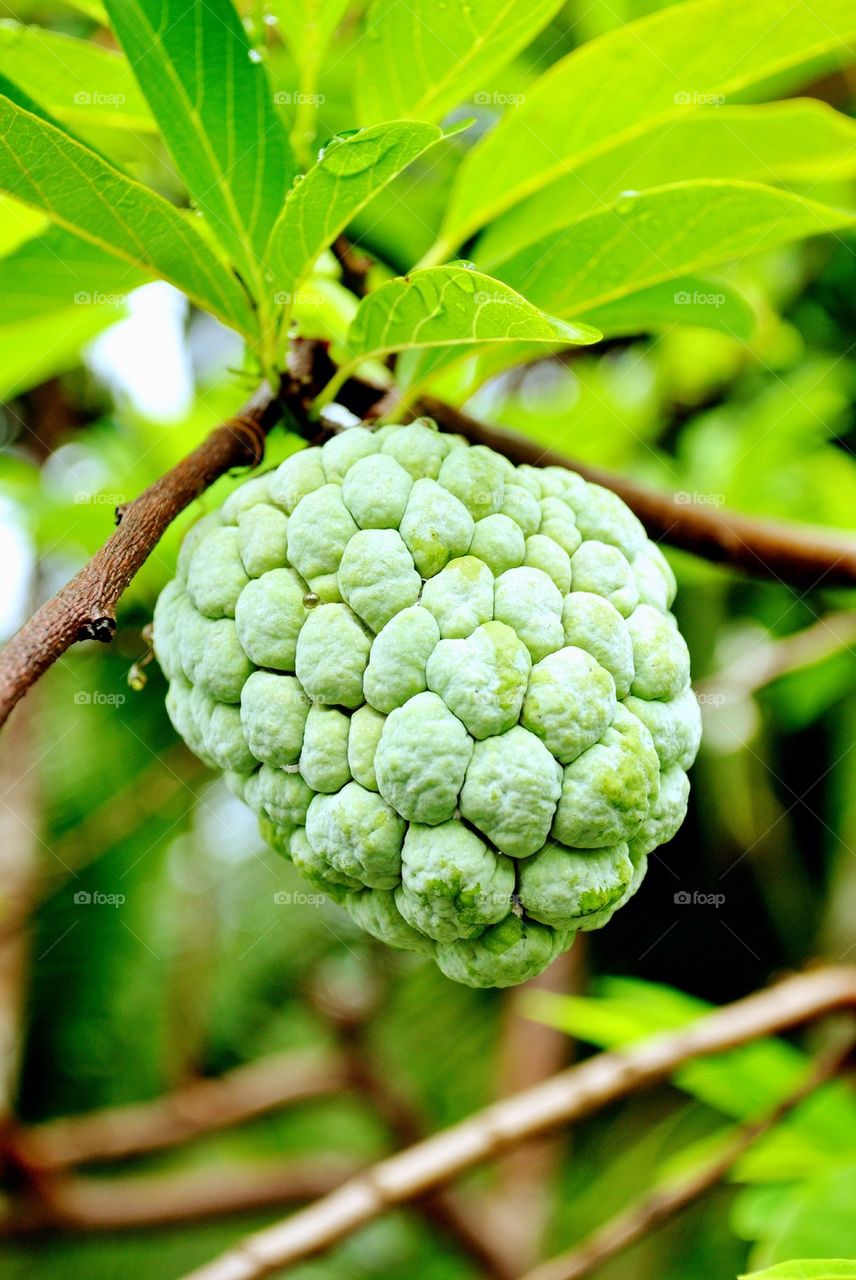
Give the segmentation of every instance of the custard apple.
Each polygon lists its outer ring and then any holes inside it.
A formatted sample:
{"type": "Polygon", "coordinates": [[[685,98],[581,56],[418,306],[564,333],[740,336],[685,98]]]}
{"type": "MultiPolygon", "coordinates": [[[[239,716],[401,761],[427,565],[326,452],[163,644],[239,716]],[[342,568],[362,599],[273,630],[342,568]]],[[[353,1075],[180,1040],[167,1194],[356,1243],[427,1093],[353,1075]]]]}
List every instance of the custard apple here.
{"type": "Polygon", "coordinates": [[[183,542],[176,576],[159,596],[154,621],[155,652],[169,681],[167,708],[176,730],[207,765],[225,772],[230,786],[258,814],[265,839],[371,934],[392,946],[432,955],[449,978],[475,986],[509,986],[533,977],[572,944],[576,931],[600,928],[638,889],[651,851],[674,835],[686,814],[689,768],[700,743],[700,715],[690,684],[689,654],[669,609],[676,589],[672,571],[635,516],[615,494],[559,467],[514,466],[498,453],[437,430],[425,419],[407,426],[353,427],[237,487],[219,510],[198,520],[183,542]]]}

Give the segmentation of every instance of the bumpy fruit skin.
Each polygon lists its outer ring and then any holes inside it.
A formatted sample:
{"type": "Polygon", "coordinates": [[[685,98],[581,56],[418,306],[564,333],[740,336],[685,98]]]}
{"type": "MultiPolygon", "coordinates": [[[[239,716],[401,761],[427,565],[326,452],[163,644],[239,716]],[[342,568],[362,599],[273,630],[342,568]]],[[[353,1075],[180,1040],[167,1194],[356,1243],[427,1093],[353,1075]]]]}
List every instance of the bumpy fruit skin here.
{"type": "Polygon", "coordinates": [[[176,578],[163,590],[155,612],[155,650],[169,682],[167,709],[179,734],[259,816],[263,837],[367,931],[392,946],[433,956],[447,977],[475,986],[510,986],[534,976],[571,944],[577,931],[600,928],[639,888],[650,852],[675,834],[687,812],[688,776],[700,740],[700,715],[689,682],[689,654],[670,611],[676,585],[670,568],[633,513],[613,494],[564,469],[521,466],[421,421],[412,425],[350,430],[290,457],[275,471],[249,480],[190,530],[183,545],[176,578]]]}

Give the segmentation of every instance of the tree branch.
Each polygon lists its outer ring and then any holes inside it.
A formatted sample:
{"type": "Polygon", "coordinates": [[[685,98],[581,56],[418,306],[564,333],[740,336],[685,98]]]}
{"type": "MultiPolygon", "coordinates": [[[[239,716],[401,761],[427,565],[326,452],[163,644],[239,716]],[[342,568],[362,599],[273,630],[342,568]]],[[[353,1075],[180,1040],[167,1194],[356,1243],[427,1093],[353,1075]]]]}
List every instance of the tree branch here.
{"type": "Polygon", "coordinates": [[[555,1075],[541,1084],[496,1103],[456,1125],[385,1160],[303,1211],[250,1237],[209,1264],[193,1272],[186,1280],[255,1280],[320,1253],[394,1207],[417,1198],[532,1137],[579,1120],[620,1097],[667,1079],[678,1067],[692,1059],[721,1052],[823,1016],[836,1010],[856,1007],[856,967],[825,967],[794,977],[712,1013],[674,1034],[657,1036],[618,1053],[601,1054],[555,1075]]]}
{"type": "Polygon", "coordinates": [[[135,500],[117,509],[118,528],[85,566],[54,596],[42,606],[0,652],[0,727],[31,686],[78,640],[94,639],[109,643],[115,631],[115,609],[118,601],[171,522],[225,472],[236,466],[256,466],[262,460],[266,434],[282,414],[281,406],[268,387],[262,387],[240,413],[214,430],[200,445],[135,500]]]}
{"type": "Polygon", "coordinates": [[[637,515],[651,536],[715,563],[725,564],[751,575],[775,579],[784,583],[805,587],[856,586],[856,537],[842,537],[823,528],[754,518],[692,500],[692,495],[659,492],[626,477],[575,460],[510,431],[485,424],[430,397],[423,397],[419,407],[446,429],[462,434],[473,443],[485,444],[508,457],[513,462],[542,466],[555,465],[575,470],[585,478],[615,491],[637,515]]]}
{"type": "Polygon", "coordinates": [[[788,1096],[756,1121],[741,1126],[715,1157],[695,1170],[674,1179],[628,1207],[595,1231],[580,1245],[540,1264],[526,1273],[522,1280],[580,1280],[649,1233],[668,1221],[720,1183],[728,1174],[743,1154],[768,1133],[797,1106],[822,1085],[836,1076],[851,1054],[853,1041],[849,1040],[845,1048],[823,1056],[814,1064],[805,1081],[788,1096]]]}
{"type": "Polygon", "coordinates": [[[229,1161],[210,1168],[110,1178],[60,1175],[42,1178],[24,1198],[11,1201],[10,1212],[0,1215],[0,1238],[41,1233],[47,1230],[106,1231],[148,1228],[306,1202],[333,1189],[354,1173],[357,1162],[341,1154],[332,1153],[278,1162],[229,1161]]]}
{"type": "Polygon", "coordinates": [[[218,1077],[197,1080],[167,1096],[149,1102],[110,1108],[77,1116],[66,1117],[7,1134],[4,1154],[33,1174],[52,1173],[73,1165],[125,1158],[179,1145],[211,1132],[234,1126],[275,1109],[342,1091],[349,1085],[347,1065],[340,1054],[290,1050],[237,1068],[218,1077]]]}

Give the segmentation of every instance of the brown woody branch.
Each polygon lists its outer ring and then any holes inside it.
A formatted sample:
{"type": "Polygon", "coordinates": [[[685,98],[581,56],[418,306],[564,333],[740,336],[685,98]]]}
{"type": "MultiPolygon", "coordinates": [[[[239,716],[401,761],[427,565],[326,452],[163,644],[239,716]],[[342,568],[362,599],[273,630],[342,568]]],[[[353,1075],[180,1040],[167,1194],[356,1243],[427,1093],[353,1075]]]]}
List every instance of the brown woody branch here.
{"type": "Polygon", "coordinates": [[[188,1142],[205,1134],[231,1127],[276,1109],[342,1091],[348,1084],[347,1065],[340,1055],[329,1052],[289,1050],[234,1069],[219,1077],[197,1080],[167,1096],[150,1102],[116,1107],[51,1121],[9,1133],[5,1139],[5,1156],[33,1176],[57,1172],[73,1165],[137,1156],[188,1142]]]}
{"type": "Polygon", "coordinates": [[[853,1045],[852,1039],[845,1047],[817,1060],[804,1081],[782,1101],[757,1120],[740,1127],[713,1158],[688,1174],[677,1177],[618,1213],[579,1245],[533,1268],[520,1280],[580,1280],[669,1220],[717,1186],[731,1171],[743,1155],[819,1087],[835,1077],[850,1057],[853,1045]]]}
{"type": "Polygon", "coordinates": [[[266,386],[259,391],[240,414],[215,429],[198,447],[133,501],[117,508],[118,528],[94,556],[56,595],[43,604],[0,653],[0,725],[4,724],[12,709],[45,671],[75,643],[86,638],[110,642],[116,629],[116,604],[171,522],[221,476],[233,467],[258,465],[263,455],[265,435],[281,415],[281,406],[266,386]]]}
{"type": "Polygon", "coordinates": [[[614,1100],[664,1080],[686,1062],[710,1054],[719,1053],[843,1009],[856,1009],[856,967],[828,967],[796,976],[703,1017],[679,1032],[654,1037],[619,1053],[600,1054],[532,1088],[501,1101],[360,1174],[329,1195],[286,1220],[256,1234],[190,1275],[185,1280],[255,1280],[322,1252],[396,1206],[421,1197],[526,1140],[588,1116],[614,1100]]]}
{"type": "Polygon", "coordinates": [[[681,500],[685,496],[656,490],[621,475],[577,461],[508,430],[485,424],[432,398],[424,396],[419,406],[445,428],[460,433],[472,442],[488,445],[518,464],[567,467],[617,493],[637,515],[651,537],[715,563],[721,563],[754,576],[776,579],[786,584],[807,587],[856,586],[856,536],[843,537],[822,528],[754,518],[708,504],[681,500]]]}
{"type": "Polygon", "coordinates": [[[331,1153],[279,1162],[231,1162],[207,1169],[129,1176],[113,1179],[64,1175],[41,1179],[26,1198],[13,1201],[11,1211],[0,1216],[0,1238],[55,1230],[92,1232],[139,1229],[231,1215],[258,1209],[301,1204],[333,1189],[354,1173],[357,1164],[349,1158],[331,1153]]]}

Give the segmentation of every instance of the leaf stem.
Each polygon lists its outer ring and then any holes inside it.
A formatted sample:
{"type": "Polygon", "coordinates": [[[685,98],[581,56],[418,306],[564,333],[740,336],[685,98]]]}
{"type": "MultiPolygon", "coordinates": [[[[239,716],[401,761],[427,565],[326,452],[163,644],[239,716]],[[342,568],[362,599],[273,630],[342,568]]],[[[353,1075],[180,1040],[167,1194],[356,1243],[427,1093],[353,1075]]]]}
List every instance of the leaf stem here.
{"type": "Polygon", "coordinates": [[[455,250],[455,245],[440,237],[434,243],[417,263],[412,270],[418,270],[441,265],[451,258],[455,250]]]}

